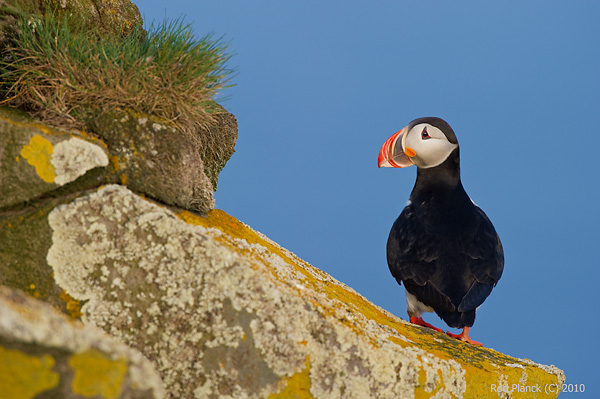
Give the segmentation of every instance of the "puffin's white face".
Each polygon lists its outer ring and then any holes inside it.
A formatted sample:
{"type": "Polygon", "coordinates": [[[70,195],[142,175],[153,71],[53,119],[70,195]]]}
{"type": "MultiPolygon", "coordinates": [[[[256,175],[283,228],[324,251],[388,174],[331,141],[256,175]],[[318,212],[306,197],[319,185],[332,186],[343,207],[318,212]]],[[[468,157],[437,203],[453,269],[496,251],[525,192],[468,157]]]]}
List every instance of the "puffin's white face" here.
{"type": "Polygon", "coordinates": [[[380,151],[378,161],[379,167],[406,167],[414,164],[421,168],[429,168],[437,166],[444,162],[452,152],[459,145],[450,142],[444,133],[438,128],[427,123],[420,123],[410,128],[406,127],[392,136],[385,142],[380,151]]]}
{"type": "Polygon", "coordinates": [[[459,145],[450,142],[442,131],[435,127],[426,123],[422,123],[414,126],[403,138],[402,145],[404,152],[415,165],[422,168],[428,168],[437,166],[444,162],[450,154],[459,145]]]}

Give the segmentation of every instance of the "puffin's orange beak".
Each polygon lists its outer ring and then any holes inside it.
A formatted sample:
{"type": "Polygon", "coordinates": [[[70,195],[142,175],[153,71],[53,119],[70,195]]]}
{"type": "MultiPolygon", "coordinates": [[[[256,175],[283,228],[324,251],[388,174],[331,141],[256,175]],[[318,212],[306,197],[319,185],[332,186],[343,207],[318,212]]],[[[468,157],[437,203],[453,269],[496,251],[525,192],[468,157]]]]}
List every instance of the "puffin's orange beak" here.
{"type": "Polygon", "coordinates": [[[414,164],[408,156],[415,156],[416,154],[414,150],[408,147],[404,148],[406,139],[407,127],[391,136],[390,138],[385,141],[379,152],[378,161],[378,167],[393,167],[400,168],[410,166],[414,164]]]}

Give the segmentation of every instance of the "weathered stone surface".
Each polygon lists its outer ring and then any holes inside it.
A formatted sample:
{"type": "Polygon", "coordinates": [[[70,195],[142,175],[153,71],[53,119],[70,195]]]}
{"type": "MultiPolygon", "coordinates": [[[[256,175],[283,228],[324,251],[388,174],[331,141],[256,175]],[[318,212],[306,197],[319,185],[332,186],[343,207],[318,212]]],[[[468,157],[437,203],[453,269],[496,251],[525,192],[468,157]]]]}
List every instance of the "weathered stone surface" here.
{"type": "Polygon", "coordinates": [[[47,302],[63,312],[74,317],[79,317],[79,302],[72,299],[55,283],[52,268],[46,263],[46,255],[52,243],[52,232],[48,224],[48,213],[61,202],[49,200],[46,204],[7,213],[1,213],[0,222],[0,284],[19,289],[36,298],[47,302]]]}
{"type": "Polygon", "coordinates": [[[92,131],[103,139],[110,151],[113,164],[119,175],[121,182],[136,192],[145,194],[164,203],[174,205],[205,214],[214,207],[213,185],[205,173],[205,166],[201,156],[202,145],[198,137],[178,131],[170,124],[157,118],[136,114],[130,111],[115,111],[96,116],[88,122],[92,131]]]}
{"type": "Polygon", "coordinates": [[[66,131],[36,122],[6,107],[0,107],[0,219],[4,208],[19,206],[45,196],[57,197],[109,183],[120,182],[137,192],[166,203],[205,214],[214,207],[213,191],[218,179],[218,175],[233,152],[237,134],[237,126],[234,116],[224,111],[216,115],[216,124],[203,127],[195,134],[183,134],[168,123],[129,111],[117,111],[102,114],[90,122],[90,127],[101,139],[95,138],[83,132],[72,130],[66,131]]]}
{"type": "Polygon", "coordinates": [[[165,398],[165,392],[159,376],[152,364],[137,351],[108,336],[95,327],[83,325],[57,313],[53,308],[16,290],[0,286],[0,398],[25,399],[36,397],[72,399],[87,397],[120,399],[165,398]]]}
{"type": "MultiPolygon", "coordinates": [[[[62,11],[77,19],[86,26],[92,26],[107,35],[123,35],[130,31],[133,27],[141,27],[143,23],[141,15],[136,5],[129,0],[63,0],[59,2],[62,11]]],[[[56,7],[56,0],[46,0],[42,2],[45,11],[51,7],[56,7]]]]}
{"type": "Polygon", "coordinates": [[[107,148],[98,140],[87,137],[82,133],[78,135],[73,132],[67,132],[41,124],[17,118],[7,108],[0,108],[0,208],[8,207],[34,199],[74,181],[91,170],[100,167],[104,167],[109,164],[107,148]]]}
{"type": "Polygon", "coordinates": [[[77,303],[55,284],[51,269],[46,262],[46,254],[51,244],[51,234],[46,215],[60,203],[69,201],[82,192],[108,183],[121,181],[133,189],[150,197],[206,213],[213,205],[211,184],[204,174],[198,147],[179,139],[178,132],[140,116],[136,118],[128,116],[130,124],[126,126],[116,122],[108,140],[112,147],[108,148],[105,142],[79,131],[66,131],[33,121],[28,115],[6,107],[0,107],[0,284],[18,288],[51,304],[71,316],[78,317],[77,303]]]}
{"type": "Polygon", "coordinates": [[[207,175],[216,191],[217,189],[218,177],[221,171],[234,152],[234,148],[237,140],[237,122],[234,116],[222,107],[217,106],[217,112],[214,116],[216,120],[214,124],[199,127],[196,133],[201,143],[201,156],[204,163],[206,176],[207,175]]]}
{"type": "Polygon", "coordinates": [[[141,28],[143,22],[138,7],[129,0],[25,0],[0,0],[0,47],[6,39],[11,37],[14,30],[14,17],[24,12],[41,15],[51,11],[57,11],[63,14],[84,26],[96,29],[103,34],[115,36],[127,34],[132,28],[137,27],[141,28]]]}
{"type": "MultiPolygon", "coordinates": [[[[58,285],[74,298],[85,303],[81,308],[83,322],[100,327],[142,352],[155,363],[172,398],[272,398],[293,397],[316,398],[402,398],[425,397],[448,398],[478,398],[490,396],[492,384],[540,385],[562,383],[564,376],[561,370],[462,343],[438,333],[410,325],[370,303],[355,292],[221,211],[212,211],[207,219],[183,211],[177,213],[141,198],[122,186],[111,185],[55,208],[49,215],[53,243],[47,257],[58,285]]],[[[544,392],[533,394],[511,390],[504,397],[510,398],[556,397],[544,392]]]]}

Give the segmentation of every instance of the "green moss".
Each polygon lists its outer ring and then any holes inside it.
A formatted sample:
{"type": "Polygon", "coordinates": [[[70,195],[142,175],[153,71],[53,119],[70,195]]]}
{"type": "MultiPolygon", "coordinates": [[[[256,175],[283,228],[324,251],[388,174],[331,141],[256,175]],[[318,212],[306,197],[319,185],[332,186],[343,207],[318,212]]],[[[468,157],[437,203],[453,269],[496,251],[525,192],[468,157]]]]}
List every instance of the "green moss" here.
{"type": "Polygon", "coordinates": [[[54,279],[52,268],[46,263],[46,256],[52,244],[52,233],[48,221],[48,213],[61,201],[51,201],[38,208],[32,207],[22,210],[0,213],[0,284],[10,287],[17,288],[35,297],[52,305],[66,314],[73,316],[76,309],[66,297],[61,298],[62,289],[58,287],[54,279]]]}
{"type": "Polygon", "coordinates": [[[51,369],[55,363],[54,358],[46,354],[39,356],[32,356],[24,353],[18,350],[8,349],[0,346],[0,399],[30,399],[43,392],[57,386],[59,382],[59,375],[51,369]]]}

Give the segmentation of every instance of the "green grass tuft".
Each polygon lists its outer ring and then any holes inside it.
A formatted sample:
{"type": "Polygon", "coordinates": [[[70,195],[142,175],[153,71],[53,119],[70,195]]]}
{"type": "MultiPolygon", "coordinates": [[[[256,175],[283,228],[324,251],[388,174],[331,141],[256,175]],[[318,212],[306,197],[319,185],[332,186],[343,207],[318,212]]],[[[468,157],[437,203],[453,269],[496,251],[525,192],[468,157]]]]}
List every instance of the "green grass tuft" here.
{"type": "Polygon", "coordinates": [[[48,12],[45,16],[27,16],[22,18],[17,34],[11,45],[6,47],[0,65],[2,103],[27,110],[47,123],[76,128],[84,128],[86,119],[99,112],[122,108],[152,115],[173,122],[180,128],[189,132],[214,121],[214,115],[219,109],[213,101],[216,94],[227,86],[232,71],[224,67],[229,58],[226,52],[226,44],[210,35],[198,39],[194,36],[191,26],[184,23],[182,19],[150,26],[147,33],[140,29],[134,30],[125,37],[107,37],[48,12]]]}

